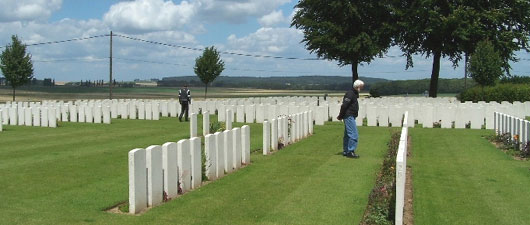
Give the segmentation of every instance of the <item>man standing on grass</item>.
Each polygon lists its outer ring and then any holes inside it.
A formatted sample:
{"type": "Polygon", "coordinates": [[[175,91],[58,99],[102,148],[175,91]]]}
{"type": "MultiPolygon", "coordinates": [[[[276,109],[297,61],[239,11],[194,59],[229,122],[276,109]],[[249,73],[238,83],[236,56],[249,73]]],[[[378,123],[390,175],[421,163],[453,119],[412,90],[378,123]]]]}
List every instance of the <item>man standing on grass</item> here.
{"type": "Polygon", "coordinates": [[[179,116],[179,121],[182,122],[182,117],[185,112],[185,120],[188,121],[188,118],[189,104],[191,104],[191,93],[186,84],[185,84],[182,89],[179,90],[179,102],[181,105],[181,112],[179,116]]]}
{"type": "Polygon", "coordinates": [[[358,102],[359,94],[364,86],[364,82],[360,80],[356,80],[353,85],[353,88],[348,91],[344,96],[339,115],[337,117],[338,120],[344,120],[345,128],[343,142],[343,156],[350,158],[360,158],[355,152],[356,148],[357,150],[358,138],[359,137],[356,123],[356,119],[358,115],[359,106],[358,102]]]}

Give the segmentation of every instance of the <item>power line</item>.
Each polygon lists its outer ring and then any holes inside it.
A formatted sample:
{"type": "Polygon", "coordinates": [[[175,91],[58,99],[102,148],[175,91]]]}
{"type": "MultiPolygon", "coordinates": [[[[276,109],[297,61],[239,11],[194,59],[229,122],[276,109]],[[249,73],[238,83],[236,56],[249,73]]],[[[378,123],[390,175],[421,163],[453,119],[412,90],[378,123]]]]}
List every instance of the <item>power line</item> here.
{"type": "MultiPolygon", "coordinates": [[[[325,59],[315,58],[304,58],[290,57],[278,56],[264,55],[248,54],[232,52],[225,51],[221,51],[218,53],[224,54],[242,56],[260,58],[270,58],[277,59],[298,60],[323,60],[325,59]]],[[[137,41],[153,44],[171,47],[179,48],[196,51],[204,51],[204,49],[202,48],[189,47],[180,45],[169,44],[160,42],[147,40],[138,38],[131,37],[119,34],[115,34],[114,36],[137,41]]]]}
{"type": "MultiPolygon", "coordinates": [[[[51,44],[55,44],[69,42],[75,41],[79,41],[91,39],[95,38],[106,37],[110,36],[109,34],[105,34],[103,35],[99,35],[87,37],[81,38],[74,38],[65,40],[55,41],[44,42],[31,44],[27,44],[26,46],[33,46],[51,44]]],[[[5,48],[5,46],[0,46],[0,48],[5,48]]]]}

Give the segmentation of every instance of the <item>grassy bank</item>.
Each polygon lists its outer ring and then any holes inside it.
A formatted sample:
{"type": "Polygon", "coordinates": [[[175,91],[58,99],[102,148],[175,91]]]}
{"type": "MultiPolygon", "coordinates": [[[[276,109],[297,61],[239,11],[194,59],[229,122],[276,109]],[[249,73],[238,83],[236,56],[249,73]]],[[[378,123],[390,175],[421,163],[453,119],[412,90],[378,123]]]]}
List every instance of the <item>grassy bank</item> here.
{"type": "Polygon", "coordinates": [[[412,157],[409,162],[413,172],[414,202],[414,220],[416,224],[506,224],[512,225],[529,223],[528,205],[530,200],[530,161],[516,161],[510,156],[497,149],[483,136],[490,135],[494,132],[490,130],[448,129],[429,129],[415,128],[409,130],[412,137],[412,157]]]}
{"type": "MultiPolygon", "coordinates": [[[[187,138],[189,134],[189,123],[180,123],[175,118],[163,118],[159,121],[113,120],[111,125],[97,124],[63,123],[57,129],[19,126],[5,126],[5,132],[0,133],[0,180],[2,204],[0,204],[0,217],[5,224],[234,224],[358,224],[365,209],[369,193],[374,183],[376,172],[379,168],[390,136],[390,128],[360,128],[361,138],[359,149],[360,160],[352,160],[341,156],[343,124],[335,123],[315,127],[315,135],[270,156],[262,156],[260,150],[252,154],[252,164],[245,168],[149,211],[141,216],[122,215],[103,212],[106,207],[128,200],[127,152],[132,149],[187,138]]],[[[261,149],[261,124],[251,124],[251,149],[261,149]]]]}

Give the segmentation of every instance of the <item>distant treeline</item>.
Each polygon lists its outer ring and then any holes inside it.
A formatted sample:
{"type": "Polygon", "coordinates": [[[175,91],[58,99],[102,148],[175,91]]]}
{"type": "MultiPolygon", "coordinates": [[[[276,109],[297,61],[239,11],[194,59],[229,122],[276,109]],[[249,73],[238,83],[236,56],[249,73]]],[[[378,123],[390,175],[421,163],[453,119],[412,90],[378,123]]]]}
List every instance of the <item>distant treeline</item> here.
{"type": "MultiPolygon", "coordinates": [[[[311,76],[289,77],[232,77],[220,76],[209,86],[214,87],[241,88],[277,89],[282,90],[348,90],[352,85],[351,77],[331,76],[311,76]]],[[[157,86],[170,87],[179,87],[185,84],[191,86],[200,87],[205,85],[195,76],[187,76],[185,77],[167,77],[157,82],[157,86]]],[[[359,78],[366,83],[365,90],[369,89],[371,85],[381,82],[388,82],[388,80],[376,78],[361,77],[359,78]]]]}
{"type": "MultiPolygon", "coordinates": [[[[400,95],[411,94],[423,94],[424,92],[429,90],[430,79],[423,79],[421,80],[405,80],[393,81],[378,83],[374,85],[369,89],[372,96],[400,95]]],[[[438,88],[438,93],[459,93],[465,89],[465,81],[462,77],[458,79],[439,79],[438,88]]],[[[467,81],[467,88],[474,87],[476,84],[472,79],[468,78],[467,81]]]]}

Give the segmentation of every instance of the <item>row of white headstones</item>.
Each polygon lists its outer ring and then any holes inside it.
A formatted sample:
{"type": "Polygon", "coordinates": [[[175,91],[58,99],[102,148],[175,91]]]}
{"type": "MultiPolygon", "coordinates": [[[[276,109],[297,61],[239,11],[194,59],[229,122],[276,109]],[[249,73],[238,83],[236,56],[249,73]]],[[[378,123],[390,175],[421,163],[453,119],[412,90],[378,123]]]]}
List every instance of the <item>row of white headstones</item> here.
{"type": "Polygon", "coordinates": [[[526,144],[530,139],[530,121],[513,116],[502,113],[496,112],[494,114],[495,121],[495,125],[494,129],[497,135],[500,135],[508,133],[512,141],[514,141],[517,135],[519,142],[526,144]]]}
{"type": "Polygon", "coordinates": [[[406,172],[407,168],[406,163],[407,156],[408,134],[408,127],[407,120],[409,115],[407,110],[404,114],[404,123],[401,132],[396,159],[396,185],[395,220],[395,225],[402,225],[403,223],[404,204],[405,196],[406,172]]]}
{"type": "MultiPolygon", "coordinates": [[[[356,121],[358,126],[362,126],[364,118],[367,120],[367,126],[381,126],[386,127],[391,124],[394,128],[402,126],[402,116],[405,111],[408,111],[408,126],[413,128],[415,119],[426,128],[432,128],[435,123],[440,123],[441,128],[465,128],[466,124],[470,124],[470,129],[481,129],[483,125],[487,129],[493,129],[494,125],[493,116],[494,111],[500,112],[521,117],[530,115],[530,102],[516,102],[512,103],[506,102],[499,103],[493,102],[488,103],[482,102],[476,103],[468,102],[464,103],[456,102],[441,102],[431,103],[427,101],[421,103],[410,101],[405,101],[406,99],[400,99],[403,101],[394,101],[391,98],[382,100],[364,100],[360,102],[359,115],[356,121]]],[[[337,115],[340,110],[340,103],[335,104],[330,104],[330,115],[337,115]]],[[[332,121],[338,121],[333,116],[332,121]]]]}
{"type": "MultiPolygon", "coordinates": [[[[128,155],[129,161],[129,212],[134,215],[150,207],[162,204],[164,195],[169,199],[176,197],[179,189],[183,193],[199,187],[202,183],[201,139],[197,136],[190,139],[181,140],[176,143],[170,142],[161,145],[154,145],[144,149],[139,148],[131,150],[128,155]]],[[[213,181],[250,163],[250,127],[246,125],[241,127],[205,135],[205,174],[209,181],[213,181]]]]}
{"type": "Polygon", "coordinates": [[[282,144],[284,146],[295,143],[301,140],[310,136],[313,132],[313,126],[312,111],[306,111],[306,112],[285,116],[280,116],[272,120],[263,122],[263,155],[267,155],[271,153],[271,149],[272,151],[278,150],[279,144],[282,144]]]}

